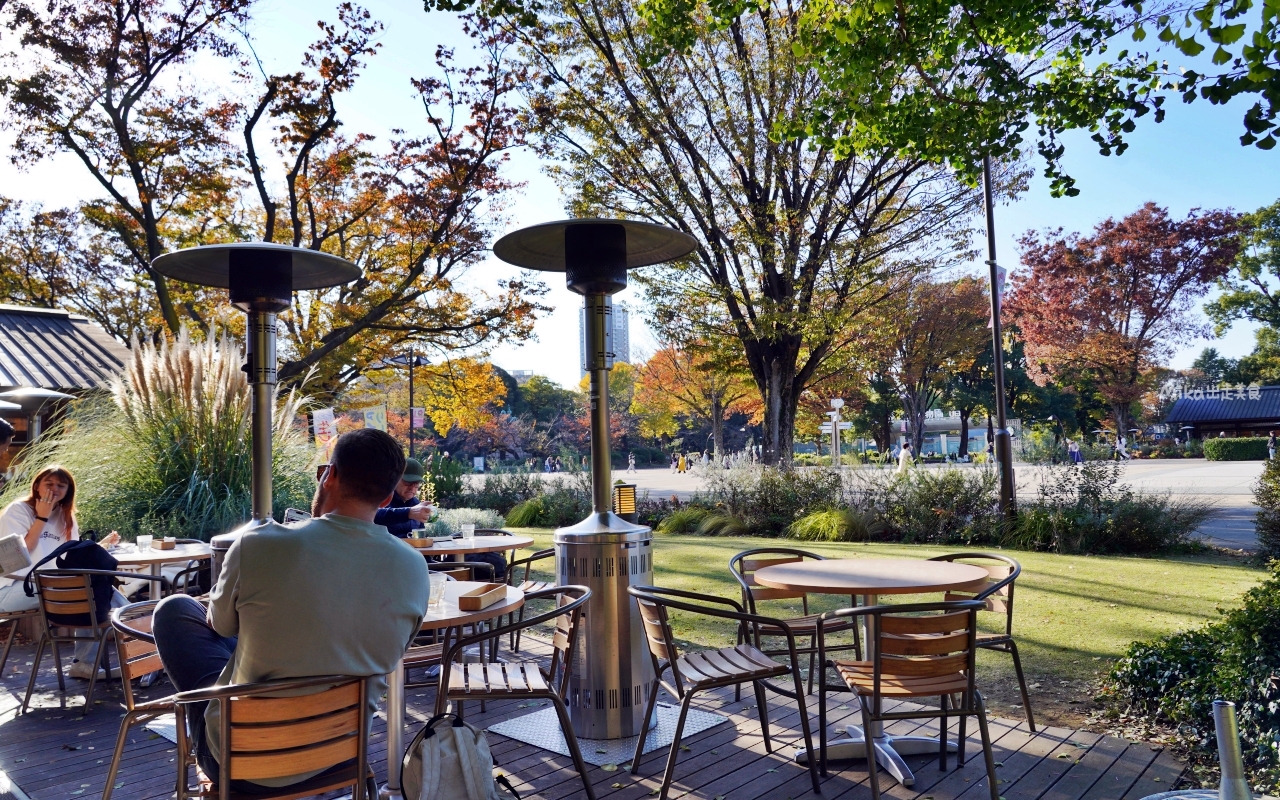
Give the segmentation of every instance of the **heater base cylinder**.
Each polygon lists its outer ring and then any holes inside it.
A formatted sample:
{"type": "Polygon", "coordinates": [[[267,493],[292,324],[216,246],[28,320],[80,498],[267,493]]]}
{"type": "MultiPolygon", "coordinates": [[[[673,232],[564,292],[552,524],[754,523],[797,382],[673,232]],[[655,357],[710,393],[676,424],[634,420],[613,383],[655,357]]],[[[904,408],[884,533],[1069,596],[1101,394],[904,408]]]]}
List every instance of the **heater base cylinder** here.
{"type": "Polygon", "coordinates": [[[572,727],[581,739],[615,739],[638,735],[654,676],[639,610],[626,591],[629,585],[653,585],[652,538],[651,529],[629,523],[609,512],[595,514],[575,526],[558,530],[555,537],[558,584],[586,586],[593,593],[584,610],[566,700],[572,727]]]}

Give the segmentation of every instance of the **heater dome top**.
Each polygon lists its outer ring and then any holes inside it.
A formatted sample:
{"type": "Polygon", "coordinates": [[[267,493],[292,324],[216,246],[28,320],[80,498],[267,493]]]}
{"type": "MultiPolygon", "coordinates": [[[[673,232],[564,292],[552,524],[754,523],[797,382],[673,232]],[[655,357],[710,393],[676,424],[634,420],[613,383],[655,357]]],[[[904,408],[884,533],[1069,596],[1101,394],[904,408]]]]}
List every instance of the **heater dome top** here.
{"type": "Polygon", "coordinates": [[[166,253],[153,260],[152,265],[161,275],[194,284],[222,288],[231,288],[231,253],[237,251],[241,258],[253,259],[253,255],[261,254],[265,261],[276,261],[284,254],[291,254],[292,270],[290,285],[291,290],[321,289],[349,282],[361,276],[360,269],[350,261],[323,252],[264,242],[244,242],[200,246],[166,253]]]}
{"type": "Polygon", "coordinates": [[[667,262],[683,257],[697,248],[696,239],[669,227],[632,220],[586,218],[564,220],[534,225],[508,233],[494,244],[493,251],[498,258],[513,265],[540,271],[563,272],[567,271],[565,232],[570,226],[621,226],[625,231],[626,256],[624,268],[629,269],[667,262]]]}

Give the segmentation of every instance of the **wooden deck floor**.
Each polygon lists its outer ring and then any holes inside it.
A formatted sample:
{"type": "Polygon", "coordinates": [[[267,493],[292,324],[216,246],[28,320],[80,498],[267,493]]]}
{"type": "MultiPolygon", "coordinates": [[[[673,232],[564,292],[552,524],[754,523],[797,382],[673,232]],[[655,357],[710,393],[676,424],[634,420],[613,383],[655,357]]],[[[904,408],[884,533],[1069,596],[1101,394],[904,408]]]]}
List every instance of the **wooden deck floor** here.
{"type": "MultiPolygon", "coordinates": [[[[68,679],[68,690],[79,691],[62,701],[48,655],[40,675],[33,712],[17,717],[34,648],[16,646],[0,682],[0,769],[33,800],[100,797],[124,704],[119,681],[99,687],[92,712],[81,717],[84,682],[68,679]]],[[[1000,793],[1005,800],[1134,800],[1174,788],[1185,765],[1155,746],[1087,732],[1049,727],[1032,736],[1021,721],[993,719],[991,723],[1000,793]]],[[[770,698],[770,719],[776,753],[766,754],[753,701],[733,702],[732,690],[706,696],[697,706],[727,716],[731,721],[685,740],[671,797],[745,800],[813,797],[807,771],[784,756],[800,737],[795,704],[775,696],[770,698]]],[[[494,759],[509,773],[522,797],[555,800],[586,797],[569,759],[489,733],[494,759]]],[[[935,757],[919,756],[907,759],[918,778],[914,787],[903,787],[882,771],[883,796],[897,800],[986,800],[988,795],[975,724],[971,723],[967,765],[941,772],[935,757]]],[[[158,800],[173,796],[174,745],[139,726],[131,730],[115,795],[122,800],[158,800]]],[[[597,797],[612,800],[642,800],[658,787],[667,752],[664,748],[644,757],[640,776],[592,767],[590,775],[597,797]]],[[[865,761],[834,762],[821,794],[827,800],[870,800],[865,761]]],[[[482,727],[531,710],[514,701],[490,704],[483,715],[476,704],[467,705],[467,721],[482,727]]],[[[410,689],[406,741],[429,716],[435,691],[410,689]]],[[[381,781],[385,775],[385,722],[380,717],[375,723],[369,758],[381,781]]],[[[833,704],[829,723],[834,733],[853,720],[857,708],[843,697],[833,704]]],[[[890,726],[890,732],[936,734],[936,724],[901,721],[890,726]]],[[[148,700],[172,691],[166,680],[141,693],[148,700]]],[[[533,641],[527,653],[546,648],[533,641]]]]}

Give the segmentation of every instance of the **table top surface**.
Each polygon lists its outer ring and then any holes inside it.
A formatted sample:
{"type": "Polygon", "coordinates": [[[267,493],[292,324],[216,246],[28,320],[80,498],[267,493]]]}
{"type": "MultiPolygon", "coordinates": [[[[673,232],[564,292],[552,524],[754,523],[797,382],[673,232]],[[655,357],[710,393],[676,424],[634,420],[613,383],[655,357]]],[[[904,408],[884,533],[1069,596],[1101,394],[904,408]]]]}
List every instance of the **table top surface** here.
{"type": "Polygon", "coordinates": [[[878,594],[906,594],[938,592],[951,590],[970,591],[983,587],[990,575],[985,568],[964,563],[890,558],[842,559],[812,560],[763,567],[753,574],[759,585],[780,589],[818,593],[867,595],[878,594]]]}
{"type": "Polygon", "coordinates": [[[110,553],[122,565],[135,565],[165,563],[181,561],[198,560],[210,558],[212,552],[211,547],[207,542],[197,544],[177,544],[174,549],[168,550],[150,549],[144,550],[122,551],[119,547],[110,553]]]}
{"type": "Polygon", "coordinates": [[[462,611],[458,606],[458,598],[461,594],[485,585],[483,582],[461,581],[447,581],[445,588],[445,597],[438,606],[428,608],[421,627],[428,630],[464,625],[487,620],[519,609],[524,603],[524,592],[517,587],[506,586],[506,598],[480,611],[462,611]]]}
{"type": "Polygon", "coordinates": [[[532,536],[514,535],[512,536],[477,536],[469,540],[458,538],[447,541],[435,542],[430,548],[417,548],[425,555],[450,555],[491,552],[519,549],[530,547],[535,542],[532,536]]]}

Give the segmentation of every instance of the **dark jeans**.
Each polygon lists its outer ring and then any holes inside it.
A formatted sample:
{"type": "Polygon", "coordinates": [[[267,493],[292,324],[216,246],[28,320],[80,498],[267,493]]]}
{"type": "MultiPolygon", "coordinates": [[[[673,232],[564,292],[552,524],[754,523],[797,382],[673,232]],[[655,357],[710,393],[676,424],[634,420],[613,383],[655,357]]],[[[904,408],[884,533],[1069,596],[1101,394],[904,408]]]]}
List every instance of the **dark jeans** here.
{"type": "MultiPolygon", "coordinates": [[[[207,622],[205,608],[189,595],[173,595],[160,601],[154,610],[152,628],[160,658],[170,681],[179,692],[205,688],[213,685],[234,653],[238,639],[217,634],[207,622]]],[[[186,711],[188,734],[195,745],[197,763],[208,778],[217,784],[220,774],[219,764],[212,754],[206,741],[204,712],[208,703],[189,704],[186,711]]],[[[246,781],[233,781],[231,789],[247,793],[267,793],[272,789],[246,781]]]]}

